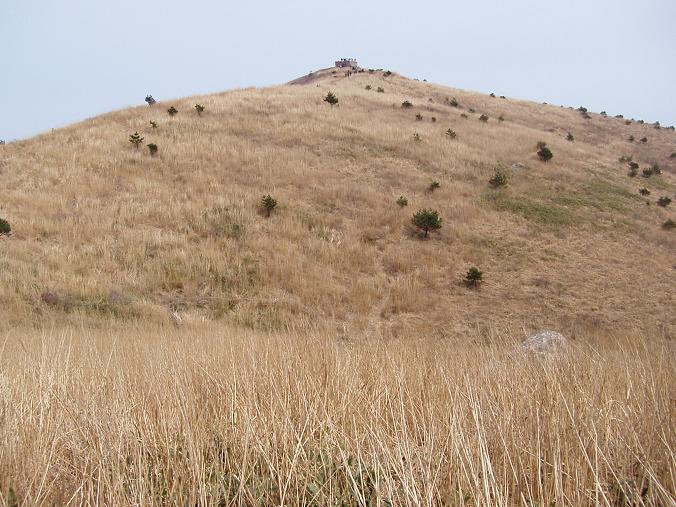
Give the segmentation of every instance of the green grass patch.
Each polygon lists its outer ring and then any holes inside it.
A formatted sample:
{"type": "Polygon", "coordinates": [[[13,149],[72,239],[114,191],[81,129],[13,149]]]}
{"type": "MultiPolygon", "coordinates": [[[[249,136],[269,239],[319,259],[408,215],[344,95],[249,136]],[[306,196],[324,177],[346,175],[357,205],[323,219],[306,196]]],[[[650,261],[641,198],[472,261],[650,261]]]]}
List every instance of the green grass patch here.
{"type": "Polygon", "coordinates": [[[519,195],[515,196],[505,192],[499,191],[485,194],[484,199],[487,205],[498,211],[505,212],[509,212],[521,216],[527,220],[539,225],[556,228],[574,225],[580,221],[574,213],[562,206],[537,200],[525,195],[519,195]]]}

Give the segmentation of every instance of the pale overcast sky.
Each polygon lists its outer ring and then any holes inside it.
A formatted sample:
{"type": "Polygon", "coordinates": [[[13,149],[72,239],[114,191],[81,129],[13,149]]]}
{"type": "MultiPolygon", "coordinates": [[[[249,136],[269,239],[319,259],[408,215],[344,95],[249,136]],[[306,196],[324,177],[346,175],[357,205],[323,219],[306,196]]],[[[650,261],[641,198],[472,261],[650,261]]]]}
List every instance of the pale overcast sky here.
{"type": "Polygon", "coordinates": [[[222,91],[228,88],[277,84],[329,65],[338,57],[356,57],[363,66],[388,69],[444,85],[538,101],[575,106],[671,125],[676,123],[676,0],[494,0],[454,1],[347,0],[328,2],[304,0],[231,2],[212,0],[0,0],[0,138],[12,141],[111,110],[142,103],[147,92],[159,99],[222,91]]]}

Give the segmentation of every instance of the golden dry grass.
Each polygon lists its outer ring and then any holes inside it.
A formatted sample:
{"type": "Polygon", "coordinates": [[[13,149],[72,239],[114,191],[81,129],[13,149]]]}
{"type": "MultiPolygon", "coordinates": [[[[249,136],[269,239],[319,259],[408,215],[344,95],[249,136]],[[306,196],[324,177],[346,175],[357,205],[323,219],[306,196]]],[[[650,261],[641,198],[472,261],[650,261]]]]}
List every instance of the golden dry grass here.
{"type": "Polygon", "coordinates": [[[96,331],[77,330],[6,334],[2,342],[0,384],[0,487],[6,506],[13,498],[27,505],[555,505],[674,505],[674,350],[672,341],[628,336],[586,341],[564,356],[544,359],[518,352],[512,339],[496,335],[489,343],[474,335],[458,341],[433,339],[344,341],[313,333],[260,333],[212,325],[164,331],[120,327],[96,331]]]}
{"type": "Polygon", "coordinates": [[[570,109],[481,95],[377,73],[344,77],[327,69],[291,85],[176,100],[115,112],[31,139],[0,146],[1,216],[12,223],[13,235],[0,238],[0,505],[484,505],[674,505],[674,234],[659,227],[673,212],[655,205],[658,196],[674,196],[674,132],[596,115],[587,121],[570,109]],[[516,352],[515,346],[530,330],[555,327],[573,339],[571,352],[546,360],[516,352]],[[412,212],[425,207],[439,210],[444,228],[422,241],[409,226],[412,212]],[[631,180],[617,157],[632,154],[642,167],[659,162],[663,175],[631,180]],[[479,266],[487,279],[479,290],[470,290],[461,282],[469,266],[479,266]],[[160,148],[156,158],[131,146],[127,137],[135,131],[160,148]],[[267,219],[257,209],[263,193],[277,198],[280,207],[267,219]],[[487,182],[497,166],[508,171],[509,186],[493,190],[487,182]],[[542,139],[551,147],[555,158],[545,165],[536,159],[535,144],[542,139]],[[332,108],[322,101],[328,90],[334,90],[341,104],[332,108]],[[646,144],[627,142],[629,135],[650,137],[646,144]],[[400,194],[409,198],[407,209],[394,204],[400,194]],[[191,108],[196,101],[207,108],[201,117],[191,108]],[[172,120],[165,111],[172,104],[180,111],[172,120]],[[646,199],[636,191],[645,185],[653,192],[646,199]],[[433,179],[442,185],[434,193],[426,190],[433,179]],[[456,97],[462,108],[449,107],[448,97],[456,97]]]}
{"type": "Polygon", "coordinates": [[[168,306],[189,320],[224,319],[258,329],[279,329],[310,320],[324,322],[330,330],[394,336],[428,333],[447,336],[496,327],[519,331],[552,326],[574,335],[581,330],[635,329],[662,336],[674,334],[674,234],[659,227],[672,213],[653,204],[660,195],[674,196],[674,132],[597,116],[585,121],[577,111],[455,90],[394,76],[366,73],[347,78],[323,70],[308,84],[244,90],[165,102],[111,113],[32,139],[0,147],[3,194],[0,213],[13,224],[14,236],[0,239],[1,327],[44,322],[98,322],[103,318],[165,321],[168,306]],[[421,241],[410,234],[410,216],[422,206],[438,209],[445,225],[431,241],[421,241]],[[618,156],[631,154],[643,167],[659,161],[664,173],[660,177],[630,179],[618,156]],[[468,292],[459,281],[473,264],[486,272],[486,282],[481,292],[468,292]],[[160,147],[157,158],[133,149],[127,137],[135,131],[160,147]],[[264,193],[271,193],[281,203],[273,217],[266,221],[255,209],[264,193]],[[486,182],[501,163],[510,175],[509,188],[492,191],[486,182]],[[537,160],[534,146],[539,139],[550,143],[555,158],[545,165],[537,160]],[[321,100],[330,88],[339,96],[340,106],[332,108],[321,100]],[[626,142],[628,133],[650,136],[647,145],[626,142]],[[57,294],[59,304],[48,304],[40,298],[45,291],[57,294]],[[433,178],[442,184],[433,194],[425,191],[433,178]],[[445,105],[449,96],[457,97],[463,109],[445,105]],[[192,108],[196,101],[207,107],[200,118],[192,108]],[[394,202],[402,194],[410,205],[402,210],[394,202]],[[641,185],[653,190],[647,199],[637,195],[641,185]],[[366,84],[385,87],[385,93],[364,90],[366,84]],[[170,104],[180,111],[173,120],[165,113],[170,104]],[[443,134],[450,127],[459,134],[453,141],[443,134]],[[399,107],[405,98],[415,104],[409,111],[399,107]],[[491,117],[487,125],[477,120],[480,112],[491,117]],[[564,139],[568,130],[577,137],[573,144],[564,139]],[[159,129],[150,129],[149,120],[158,121],[159,129]],[[477,112],[462,120],[469,107],[477,112]],[[416,130],[422,141],[411,139],[416,130]]]}

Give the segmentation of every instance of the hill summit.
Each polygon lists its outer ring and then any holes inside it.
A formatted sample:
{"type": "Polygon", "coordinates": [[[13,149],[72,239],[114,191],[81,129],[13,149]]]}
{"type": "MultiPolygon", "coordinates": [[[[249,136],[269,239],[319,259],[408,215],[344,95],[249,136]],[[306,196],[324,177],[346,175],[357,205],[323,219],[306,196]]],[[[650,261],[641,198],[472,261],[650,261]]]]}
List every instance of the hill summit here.
{"type": "Polygon", "coordinates": [[[557,329],[574,337],[579,332],[634,329],[674,336],[674,233],[667,224],[674,217],[676,133],[669,129],[572,107],[554,106],[459,90],[410,79],[386,70],[335,68],[310,73],[286,85],[163,101],[106,114],[35,138],[0,146],[0,170],[3,192],[0,215],[11,227],[11,233],[0,236],[0,327],[59,322],[148,319],[169,323],[169,315],[186,323],[221,319],[257,329],[321,327],[339,335],[398,336],[461,336],[469,331],[557,329]],[[436,212],[440,227],[417,227],[412,218],[419,211],[436,212]],[[476,283],[466,282],[470,267],[482,273],[476,283]]]}

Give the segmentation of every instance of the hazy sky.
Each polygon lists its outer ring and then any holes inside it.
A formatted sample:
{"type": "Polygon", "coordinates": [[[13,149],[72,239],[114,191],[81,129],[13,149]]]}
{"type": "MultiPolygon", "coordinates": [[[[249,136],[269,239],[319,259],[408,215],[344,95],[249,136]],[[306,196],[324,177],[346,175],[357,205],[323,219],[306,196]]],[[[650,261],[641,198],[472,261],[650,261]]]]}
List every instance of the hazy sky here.
{"type": "Polygon", "coordinates": [[[106,0],[0,0],[0,139],[13,140],[115,109],[142,103],[147,92],[163,99],[240,87],[278,84],[330,64],[338,57],[356,57],[363,66],[388,69],[449,86],[574,106],[672,125],[676,123],[676,0],[506,0],[384,1],[355,0],[329,1],[106,0]]]}

